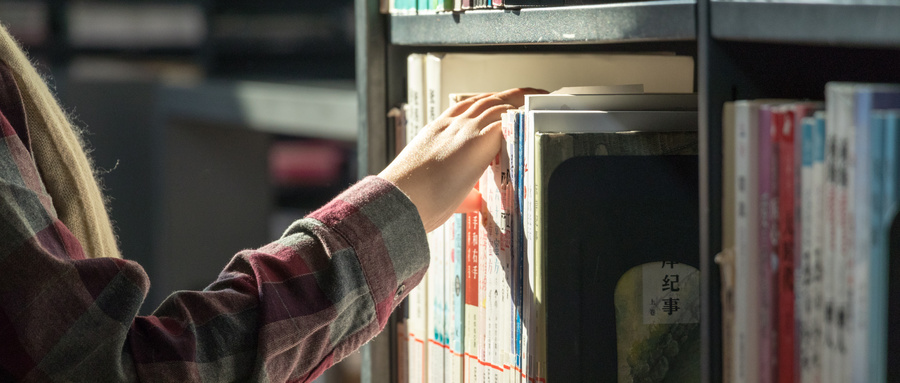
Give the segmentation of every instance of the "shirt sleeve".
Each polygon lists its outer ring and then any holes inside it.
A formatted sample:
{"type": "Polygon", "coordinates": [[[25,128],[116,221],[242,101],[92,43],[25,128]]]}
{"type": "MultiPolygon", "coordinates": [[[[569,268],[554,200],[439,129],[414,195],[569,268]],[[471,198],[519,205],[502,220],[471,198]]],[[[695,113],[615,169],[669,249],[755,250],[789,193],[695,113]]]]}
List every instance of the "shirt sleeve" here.
{"type": "Polygon", "coordinates": [[[375,336],[384,327],[391,312],[423,276],[429,260],[424,228],[414,205],[397,187],[375,176],[364,179],[309,216],[294,223],[279,240],[258,249],[238,252],[213,283],[202,291],[183,291],[172,294],[151,316],[136,316],[149,287],[146,272],[135,262],[111,258],[87,259],[76,239],[54,215],[51,198],[44,192],[30,152],[8,120],[0,116],[0,275],[0,381],[309,381],[375,336]]]}

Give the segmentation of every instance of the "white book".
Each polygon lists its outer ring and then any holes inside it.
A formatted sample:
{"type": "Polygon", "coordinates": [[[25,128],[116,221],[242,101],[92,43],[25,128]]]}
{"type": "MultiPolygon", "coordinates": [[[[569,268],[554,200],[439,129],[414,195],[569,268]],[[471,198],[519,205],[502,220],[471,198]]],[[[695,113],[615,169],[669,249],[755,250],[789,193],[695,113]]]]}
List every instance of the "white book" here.
{"type": "Polygon", "coordinates": [[[817,383],[823,381],[824,355],[825,308],[825,287],[824,283],[825,263],[826,227],[824,223],[826,214],[824,205],[825,197],[824,191],[827,177],[825,163],[826,141],[826,115],[824,111],[814,112],[815,125],[812,132],[813,148],[812,179],[811,177],[812,188],[815,192],[810,194],[811,204],[811,251],[812,257],[811,290],[813,309],[811,316],[812,338],[810,343],[811,351],[810,361],[812,382],[817,383]]]}
{"type": "Polygon", "coordinates": [[[419,53],[412,53],[407,58],[407,103],[409,110],[407,116],[407,140],[410,141],[424,126],[426,122],[425,113],[425,54],[419,53]]]}
{"type": "Polygon", "coordinates": [[[465,233],[465,214],[454,214],[445,225],[446,233],[446,243],[445,294],[446,303],[445,318],[445,324],[447,335],[447,350],[445,362],[445,383],[463,383],[463,375],[464,303],[463,301],[464,281],[465,233]]]}
{"type": "Polygon", "coordinates": [[[431,258],[431,262],[427,273],[429,283],[427,308],[429,329],[428,330],[427,358],[428,364],[428,382],[442,382],[444,378],[444,364],[446,348],[446,343],[444,321],[444,263],[444,238],[445,230],[442,226],[427,234],[431,258]]]}
{"type": "Polygon", "coordinates": [[[412,383],[426,383],[426,346],[427,342],[426,327],[426,300],[428,283],[427,278],[423,278],[419,285],[414,288],[407,297],[408,310],[407,329],[409,331],[408,344],[408,380],[412,383]]]}
{"type": "Polygon", "coordinates": [[[832,311],[830,329],[825,333],[832,335],[832,347],[827,349],[831,378],[838,382],[850,382],[847,326],[849,322],[852,287],[850,283],[853,275],[848,271],[853,269],[851,254],[853,239],[852,215],[853,207],[851,202],[853,198],[852,179],[854,175],[852,163],[855,139],[853,132],[854,94],[857,84],[851,83],[827,83],[826,88],[826,101],[828,105],[828,135],[832,137],[833,172],[831,181],[833,197],[830,207],[833,211],[831,218],[833,238],[830,249],[832,282],[826,284],[831,291],[832,311]]]}
{"type": "Polygon", "coordinates": [[[735,306],[734,311],[733,374],[732,381],[736,383],[751,383],[759,381],[758,361],[759,355],[759,318],[756,312],[759,306],[758,286],[759,282],[759,268],[758,253],[759,209],[758,176],[756,156],[758,149],[758,102],[743,100],[734,102],[736,135],[735,150],[736,154],[735,163],[735,266],[738,271],[735,275],[735,306]]]}
{"type": "Polygon", "coordinates": [[[594,85],[642,84],[645,92],[656,93],[688,93],[693,92],[694,58],[687,56],[643,54],[497,53],[433,53],[426,56],[426,116],[430,122],[449,106],[448,94],[470,92],[478,93],[491,92],[517,87],[531,87],[548,90],[552,90],[567,86],[594,85]]]}
{"type": "Polygon", "coordinates": [[[818,192],[813,186],[814,141],[813,136],[817,121],[812,116],[801,119],[800,130],[801,134],[797,136],[801,146],[800,169],[800,193],[801,197],[800,216],[801,241],[800,246],[801,260],[800,269],[796,269],[796,285],[804,288],[797,288],[797,307],[795,311],[799,323],[800,355],[799,365],[801,382],[813,383],[814,370],[811,361],[812,347],[812,322],[813,306],[812,302],[813,290],[812,236],[813,218],[812,206],[813,202],[812,194],[818,192]]]}

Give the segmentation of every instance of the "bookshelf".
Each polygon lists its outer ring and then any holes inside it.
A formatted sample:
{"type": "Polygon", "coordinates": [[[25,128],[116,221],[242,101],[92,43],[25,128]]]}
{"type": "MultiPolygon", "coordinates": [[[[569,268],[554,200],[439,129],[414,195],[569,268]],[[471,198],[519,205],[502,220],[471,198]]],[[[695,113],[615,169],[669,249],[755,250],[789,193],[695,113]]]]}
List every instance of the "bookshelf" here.
{"type": "MultiPolygon", "coordinates": [[[[722,347],[719,267],[712,261],[722,244],[721,216],[722,176],[722,106],[726,101],[767,97],[823,99],[825,83],[833,81],[900,82],[900,73],[891,66],[900,61],[900,26],[893,22],[900,16],[900,6],[883,0],[861,4],[842,1],[753,1],[701,0],[693,1],[667,0],[556,8],[476,11],[410,16],[380,14],[378,0],[356,0],[357,40],[357,80],[359,96],[360,139],[359,144],[360,176],[378,173],[389,161],[385,112],[404,100],[405,56],[412,52],[443,51],[553,51],[557,52],[652,51],[664,50],[693,55],[696,61],[696,91],[699,97],[700,183],[700,238],[699,261],[701,272],[702,308],[701,325],[703,382],[722,382],[722,347]]],[[[364,377],[370,381],[395,381],[396,375],[391,349],[395,335],[390,328],[364,350],[364,377]]],[[[891,340],[889,355],[899,343],[891,340]]],[[[891,329],[889,337],[897,336],[891,329]]]]}

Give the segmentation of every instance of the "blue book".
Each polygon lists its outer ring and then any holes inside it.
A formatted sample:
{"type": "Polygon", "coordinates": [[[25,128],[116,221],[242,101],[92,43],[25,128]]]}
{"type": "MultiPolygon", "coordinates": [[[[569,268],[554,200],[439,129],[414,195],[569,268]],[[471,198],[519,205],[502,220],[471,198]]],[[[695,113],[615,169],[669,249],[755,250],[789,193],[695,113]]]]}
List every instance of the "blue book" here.
{"type": "Polygon", "coordinates": [[[464,310],[466,234],[466,214],[457,213],[452,216],[449,240],[448,277],[446,284],[448,291],[447,313],[449,317],[446,323],[447,333],[447,344],[449,348],[449,363],[445,360],[445,381],[448,377],[450,382],[463,381],[465,315],[464,310]]]}
{"type": "Polygon", "coordinates": [[[875,179],[882,174],[876,170],[875,157],[881,157],[887,148],[879,147],[886,142],[873,134],[883,135],[886,118],[880,113],[872,113],[876,110],[900,108],[900,87],[894,85],[866,84],[857,87],[854,97],[855,150],[856,156],[855,173],[852,178],[853,200],[848,202],[854,206],[854,223],[853,276],[854,286],[850,286],[851,306],[849,333],[844,338],[850,340],[852,362],[854,366],[868,366],[868,368],[854,368],[852,372],[854,381],[874,381],[873,376],[886,369],[887,356],[878,347],[886,332],[886,318],[879,318],[886,314],[887,290],[886,279],[881,286],[880,275],[887,267],[887,253],[876,248],[881,240],[876,238],[876,232],[884,233],[880,225],[872,225],[879,219],[872,217],[883,211],[882,203],[873,201],[876,194],[881,195],[882,180],[875,179]]]}

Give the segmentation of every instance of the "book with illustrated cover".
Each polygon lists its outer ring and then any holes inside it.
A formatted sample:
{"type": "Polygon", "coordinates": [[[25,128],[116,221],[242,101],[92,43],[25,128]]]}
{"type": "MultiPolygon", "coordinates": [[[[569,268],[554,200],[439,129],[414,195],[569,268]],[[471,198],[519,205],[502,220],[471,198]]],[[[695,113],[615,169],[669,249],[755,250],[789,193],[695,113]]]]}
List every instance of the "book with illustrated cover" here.
{"type": "MultiPolygon", "coordinates": [[[[679,252],[679,262],[696,264],[699,250],[696,235],[681,239],[682,228],[695,234],[698,226],[696,206],[697,202],[696,135],[696,119],[661,118],[653,123],[644,120],[644,125],[619,124],[632,116],[627,112],[529,112],[529,121],[536,132],[534,148],[534,220],[535,224],[534,287],[535,321],[534,356],[538,362],[536,378],[557,381],[610,381],[616,378],[617,365],[614,355],[608,354],[616,342],[614,329],[602,330],[589,323],[614,323],[613,294],[617,277],[632,267],[656,258],[643,258],[657,240],[633,240],[637,227],[676,224],[663,230],[668,234],[657,236],[664,226],[656,227],[653,238],[678,238],[675,242],[692,250],[679,252]],[[683,214],[674,222],[664,217],[674,209],[683,214]],[[634,201],[640,201],[640,206],[623,205],[626,194],[634,201]],[[607,132],[603,133],[550,133],[554,131],[607,132]],[[572,262],[550,262],[549,259],[566,259],[572,262]],[[583,114],[594,115],[593,124],[583,114]],[[668,191],[658,194],[663,184],[668,191]],[[633,177],[638,168],[642,177],[633,177]],[[554,287],[548,288],[547,281],[552,281],[554,287]],[[633,198],[637,194],[648,198],[633,198]],[[601,257],[606,252],[617,253],[601,257]]],[[[644,112],[643,115],[676,116],[678,112],[644,112]]]]}
{"type": "Polygon", "coordinates": [[[698,345],[700,337],[699,319],[700,315],[700,271],[694,267],[673,261],[660,260],[632,267],[620,277],[615,287],[615,297],[618,373],[618,382],[679,382],[698,381],[700,377],[698,345]]]}

